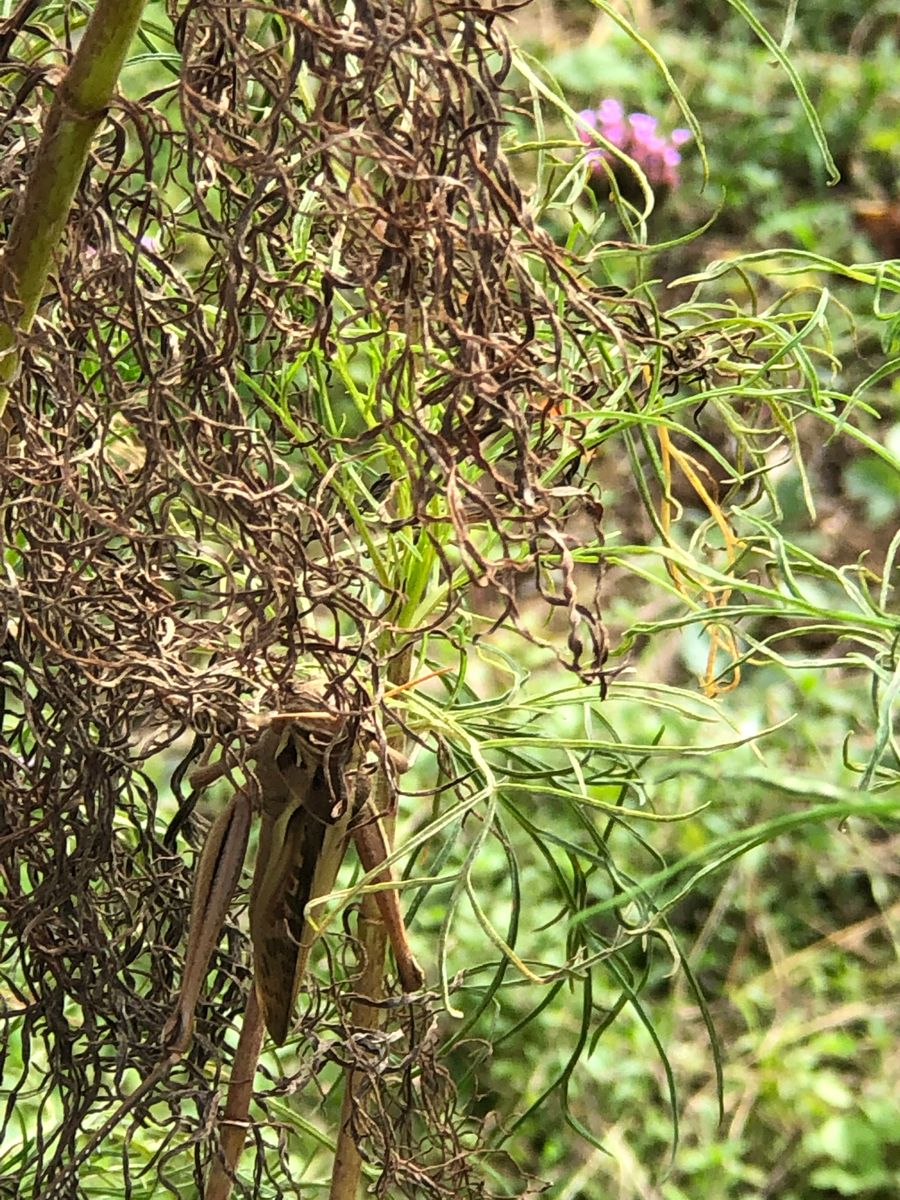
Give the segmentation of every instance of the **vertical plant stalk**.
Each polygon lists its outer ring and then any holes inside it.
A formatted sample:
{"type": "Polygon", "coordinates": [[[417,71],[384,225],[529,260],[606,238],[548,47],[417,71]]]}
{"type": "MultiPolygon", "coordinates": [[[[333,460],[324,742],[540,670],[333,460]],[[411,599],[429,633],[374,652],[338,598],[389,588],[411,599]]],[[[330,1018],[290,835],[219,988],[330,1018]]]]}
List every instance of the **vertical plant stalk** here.
{"type": "MultiPolygon", "coordinates": [[[[382,1020],[382,1014],[377,1002],[384,997],[384,968],[388,937],[387,926],[382,919],[375,894],[369,893],[363,897],[358,920],[358,936],[364,957],[364,969],[357,989],[364,999],[357,1000],[351,1007],[351,1025],[361,1029],[376,1029],[382,1020]]],[[[362,1168],[362,1160],[352,1134],[352,1117],[359,1100],[359,1089],[362,1081],[351,1067],[345,1077],[339,1130],[329,1200],[356,1200],[362,1168]]],[[[377,811],[386,813],[382,820],[387,855],[392,852],[395,832],[395,819],[393,811],[386,811],[387,781],[383,771],[379,771],[376,784],[375,805],[377,811]]],[[[402,687],[409,682],[412,658],[411,646],[392,661],[388,675],[391,682],[402,687]]]]}
{"type": "Polygon", "coordinates": [[[226,1107],[221,1122],[220,1150],[213,1161],[205,1189],[205,1200],[229,1200],[246,1136],[255,1078],[265,1032],[265,1023],[255,984],[251,983],[227,1095],[226,1107]]]}
{"type": "MultiPolygon", "coordinates": [[[[358,986],[359,994],[377,1003],[357,1000],[351,1008],[351,1022],[354,1028],[369,1030],[378,1027],[382,1018],[381,1011],[377,1004],[384,996],[384,964],[388,938],[374,894],[366,894],[363,899],[358,920],[358,936],[364,956],[364,970],[358,986]]],[[[330,1200],[356,1200],[362,1168],[362,1160],[352,1134],[352,1120],[361,1081],[351,1067],[346,1073],[337,1146],[334,1161],[330,1200]]],[[[383,824],[389,849],[393,842],[393,819],[384,819],[383,824]]]]}
{"type": "Polygon", "coordinates": [[[49,111],[29,179],[12,222],[8,243],[0,264],[0,294],[5,302],[7,320],[0,321],[0,419],[4,416],[10,385],[17,371],[16,333],[29,330],[48,281],[53,255],[63,235],[77,187],[83,174],[92,141],[107,112],[129,47],[138,27],[146,0],[98,0],[70,66],[59,85],[49,111]]]}

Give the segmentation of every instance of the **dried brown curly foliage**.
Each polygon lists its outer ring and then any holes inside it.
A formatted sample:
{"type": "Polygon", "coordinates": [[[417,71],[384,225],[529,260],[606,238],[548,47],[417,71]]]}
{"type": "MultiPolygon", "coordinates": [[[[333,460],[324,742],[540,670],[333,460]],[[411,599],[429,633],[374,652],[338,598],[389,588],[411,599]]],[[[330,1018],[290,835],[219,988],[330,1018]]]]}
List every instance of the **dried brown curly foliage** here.
{"type": "MultiPolygon", "coordinates": [[[[507,56],[500,5],[449,3],[179,3],[169,2],[178,76],[111,111],[84,178],[52,288],[27,339],[13,398],[11,446],[0,464],[0,507],[5,573],[0,583],[3,694],[2,819],[5,1125],[26,1097],[46,1097],[20,1171],[35,1196],[75,1151],[89,1113],[102,1116],[128,1087],[127,1069],[149,1070],[176,983],[190,888],[179,835],[196,835],[179,770],[172,785],[182,811],[165,814],[146,760],[190,732],[199,745],[234,738],[248,710],[277,706],[303,664],[364,684],[377,702],[396,666],[428,629],[446,629],[461,596],[477,587],[492,621],[514,622],[526,636],[549,607],[566,615],[568,664],[586,679],[601,679],[606,646],[596,594],[580,595],[572,539],[597,537],[602,512],[580,443],[579,411],[600,401],[627,373],[627,346],[650,339],[637,306],[592,290],[534,222],[500,149],[507,56]],[[602,360],[583,348],[599,327],[607,336],[602,360]]],[[[205,1141],[227,1037],[247,983],[245,939],[231,926],[191,1056],[145,1112],[163,1131],[155,1168],[165,1183],[172,1149],[205,1141]]],[[[14,198],[27,174],[40,123],[83,5],[41,22],[28,4],[4,33],[1,190],[14,198]]],[[[422,1181],[436,1162],[459,1162],[460,1143],[439,1086],[419,1157],[387,1144],[393,1124],[360,1113],[360,1129],[396,1194],[443,1194],[455,1174],[431,1191],[422,1181]]]]}

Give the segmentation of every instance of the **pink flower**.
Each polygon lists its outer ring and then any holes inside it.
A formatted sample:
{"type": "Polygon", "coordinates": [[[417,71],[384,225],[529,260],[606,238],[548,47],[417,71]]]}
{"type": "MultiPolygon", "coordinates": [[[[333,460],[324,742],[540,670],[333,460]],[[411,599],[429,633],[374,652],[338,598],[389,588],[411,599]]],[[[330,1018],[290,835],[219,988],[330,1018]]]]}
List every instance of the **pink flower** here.
{"type": "Polygon", "coordinates": [[[585,110],[578,114],[582,124],[577,131],[580,139],[588,148],[586,155],[595,175],[604,175],[604,162],[615,172],[621,171],[621,162],[606,150],[593,135],[594,130],[607,142],[621,150],[636,162],[652,186],[678,187],[681,156],[677,148],[690,140],[692,135],[688,129],[677,129],[665,137],[657,131],[658,119],[650,114],[639,112],[629,113],[627,119],[620,101],[607,97],[596,110],[585,110]]]}

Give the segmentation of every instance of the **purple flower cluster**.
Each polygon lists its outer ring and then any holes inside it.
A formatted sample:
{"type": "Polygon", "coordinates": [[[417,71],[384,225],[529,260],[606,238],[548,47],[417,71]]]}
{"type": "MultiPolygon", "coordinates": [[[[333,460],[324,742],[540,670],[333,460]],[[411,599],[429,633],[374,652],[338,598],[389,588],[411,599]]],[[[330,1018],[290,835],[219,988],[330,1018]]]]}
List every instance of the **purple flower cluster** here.
{"type": "MultiPolygon", "coordinates": [[[[679,182],[678,166],[682,160],[678,148],[686,143],[692,136],[688,129],[676,129],[667,137],[657,133],[657,119],[649,114],[638,112],[625,115],[622,105],[614,98],[605,98],[597,110],[585,110],[578,114],[583,122],[634,160],[644,173],[652,186],[676,187],[679,182]]],[[[595,174],[603,173],[602,161],[609,162],[614,169],[619,161],[597,144],[589,129],[582,127],[578,130],[580,139],[590,148],[586,156],[595,174]]]]}

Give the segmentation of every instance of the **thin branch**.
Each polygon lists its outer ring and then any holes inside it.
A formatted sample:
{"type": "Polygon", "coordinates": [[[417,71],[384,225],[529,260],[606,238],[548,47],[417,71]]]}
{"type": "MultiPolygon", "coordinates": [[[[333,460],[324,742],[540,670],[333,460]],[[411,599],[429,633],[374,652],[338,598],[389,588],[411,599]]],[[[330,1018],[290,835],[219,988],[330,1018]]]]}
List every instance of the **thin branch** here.
{"type": "Polygon", "coordinates": [[[221,1146],[213,1161],[206,1186],[205,1200],[229,1200],[249,1125],[249,1112],[255,1076],[265,1031],[265,1025],[255,985],[251,984],[229,1086],[225,1110],[221,1123],[221,1146]]]}

